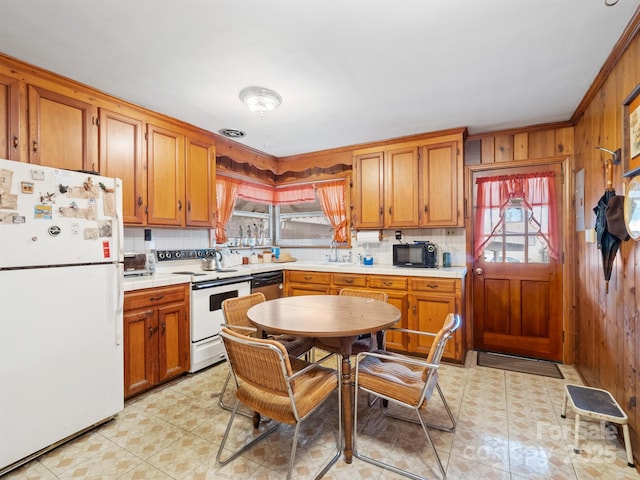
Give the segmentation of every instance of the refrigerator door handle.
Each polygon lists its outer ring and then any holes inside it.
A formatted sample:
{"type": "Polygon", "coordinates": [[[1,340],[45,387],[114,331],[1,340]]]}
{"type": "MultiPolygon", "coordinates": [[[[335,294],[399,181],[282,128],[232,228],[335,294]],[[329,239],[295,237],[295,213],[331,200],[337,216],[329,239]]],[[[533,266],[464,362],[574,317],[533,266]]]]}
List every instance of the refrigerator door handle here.
{"type": "Polygon", "coordinates": [[[115,329],[116,339],[116,345],[121,345],[123,341],[123,313],[124,291],[124,267],[123,263],[117,263],[117,294],[116,323],[115,329]]]}
{"type": "Polygon", "coordinates": [[[124,231],[123,220],[121,216],[122,208],[122,180],[119,178],[114,178],[116,195],[115,199],[116,203],[116,221],[118,248],[117,255],[117,262],[124,262],[124,231]]]}

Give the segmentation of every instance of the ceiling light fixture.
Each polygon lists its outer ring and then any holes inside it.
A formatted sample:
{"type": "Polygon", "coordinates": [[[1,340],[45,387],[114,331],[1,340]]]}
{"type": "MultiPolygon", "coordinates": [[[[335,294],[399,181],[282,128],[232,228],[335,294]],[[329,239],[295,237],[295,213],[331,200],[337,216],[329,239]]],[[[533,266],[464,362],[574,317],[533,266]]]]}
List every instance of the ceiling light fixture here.
{"type": "Polygon", "coordinates": [[[274,91],[267,88],[255,86],[249,86],[240,91],[239,97],[241,101],[247,105],[252,112],[258,112],[262,116],[265,111],[271,111],[278,107],[282,103],[282,99],[280,95],[274,91]]]}

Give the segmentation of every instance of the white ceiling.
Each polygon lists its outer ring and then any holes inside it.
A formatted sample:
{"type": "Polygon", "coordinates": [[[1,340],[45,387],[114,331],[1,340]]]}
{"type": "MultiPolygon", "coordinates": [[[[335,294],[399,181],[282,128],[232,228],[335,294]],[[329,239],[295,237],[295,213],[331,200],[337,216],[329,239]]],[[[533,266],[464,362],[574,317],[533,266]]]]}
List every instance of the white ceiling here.
{"type": "Polygon", "coordinates": [[[104,0],[0,0],[0,52],[89,85],[120,98],[214,132],[226,127],[247,131],[242,143],[274,156],[283,156],[463,126],[473,133],[566,120],[570,118],[639,5],[640,0],[621,0],[610,8],[601,0],[104,0]],[[282,107],[261,117],[248,111],[238,98],[239,91],[250,84],[275,89],[283,98],[282,107]]]}

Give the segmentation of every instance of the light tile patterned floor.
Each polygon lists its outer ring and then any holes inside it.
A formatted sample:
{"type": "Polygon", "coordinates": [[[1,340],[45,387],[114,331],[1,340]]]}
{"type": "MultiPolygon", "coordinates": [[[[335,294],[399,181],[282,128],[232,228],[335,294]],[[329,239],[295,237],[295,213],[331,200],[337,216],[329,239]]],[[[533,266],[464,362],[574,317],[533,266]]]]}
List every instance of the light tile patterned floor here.
{"type": "MultiPolygon", "coordinates": [[[[471,351],[466,366],[443,365],[439,382],[459,423],[454,434],[432,430],[432,437],[450,479],[516,480],[535,479],[587,480],[592,479],[640,479],[635,469],[627,468],[624,448],[608,428],[597,423],[584,423],[581,455],[573,454],[573,413],[569,407],[566,419],[560,418],[564,383],[582,383],[573,366],[560,366],[565,378],[561,380],[476,366],[475,353],[471,351]]],[[[280,480],[286,477],[293,427],[284,426],[248,452],[223,468],[216,463],[216,454],[230,414],[218,406],[217,395],[228,371],[226,364],[220,364],[199,373],[185,377],[127,402],[125,409],[115,420],[6,475],[3,480],[42,479],[204,480],[233,479],[280,480]]],[[[418,426],[382,417],[377,407],[368,408],[361,402],[358,444],[363,453],[413,469],[430,478],[440,478],[433,456],[418,426]]],[[[337,429],[337,395],[304,422],[293,476],[295,480],[312,478],[331,453],[337,429]]],[[[382,480],[403,478],[354,458],[352,465],[339,460],[323,478],[338,480],[371,479],[382,480]]],[[[253,434],[250,418],[242,417],[231,434],[231,444],[238,445],[253,434]]],[[[444,420],[447,415],[436,397],[428,411],[429,420],[444,420]]]]}

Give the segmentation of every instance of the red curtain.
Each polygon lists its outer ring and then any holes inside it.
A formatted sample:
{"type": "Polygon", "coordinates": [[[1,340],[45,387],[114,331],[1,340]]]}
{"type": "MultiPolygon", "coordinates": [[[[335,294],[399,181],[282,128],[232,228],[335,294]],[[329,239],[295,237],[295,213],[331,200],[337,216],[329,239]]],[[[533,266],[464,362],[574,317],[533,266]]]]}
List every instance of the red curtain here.
{"type": "Polygon", "coordinates": [[[232,214],[235,203],[236,196],[240,183],[236,180],[218,176],[216,180],[216,198],[217,212],[215,226],[216,243],[219,244],[225,243],[228,239],[226,232],[226,226],[232,214]]]}
{"type": "Polygon", "coordinates": [[[474,260],[481,256],[485,247],[493,238],[494,234],[502,224],[502,214],[495,218],[491,218],[490,209],[497,209],[501,212],[507,207],[512,199],[521,199],[533,215],[533,221],[538,231],[538,236],[547,249],[550,258],[559,261],[559,236],[557,220],[556,199],[554,172],[541,172],[540,173],[509,175],[480,178],[476,180],[477,188],[476,217],[474,229],[474,260]]]}
{"type": "Polygon", "coordinates": [[[339,181],[337,182],[324,183],[316,185],[318,196],[325,215],[328,219],[334,231],[333,239],[338,243],[344,243],[347,241],[348,225],[346,213],[345,186],[345,181],[339,181]]]}
{"type": "Polygon", "coordinates": [[[283,187],[275,187],[244,182],[241,182],[238,187],[237,194],[239,198],[258,203],[274,205],[301,203],[315,201],[315,192],[312,185],[306,185],[283,187]]]}

